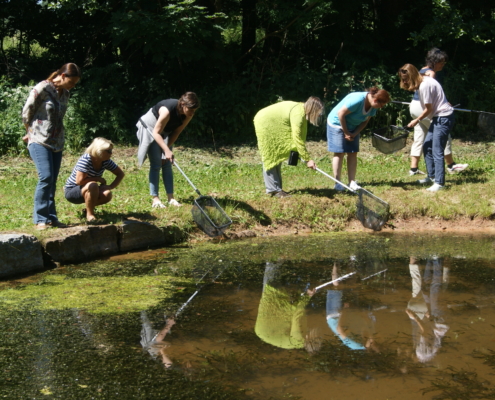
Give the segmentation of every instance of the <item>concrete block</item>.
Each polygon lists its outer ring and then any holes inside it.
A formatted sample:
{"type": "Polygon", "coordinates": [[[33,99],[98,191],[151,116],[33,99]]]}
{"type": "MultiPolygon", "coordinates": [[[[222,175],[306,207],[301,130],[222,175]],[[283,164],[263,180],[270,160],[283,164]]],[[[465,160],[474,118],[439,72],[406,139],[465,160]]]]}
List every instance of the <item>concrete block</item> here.
{"type": "Polygon", "coordinates": [[[41,244],[36,237],[25,234],[0,234],[0,277],[2,278],[43,269],[43,261],[41,244]]]}
{"type": "Polygon", "coordinates": [[[126,220],[119,227],[119,239],[118,241],[120,252],[127,252],[137,250],[141,250],[149,248],[163,246],[166,244],[164,235],[161,229],[148,223],[134,220],[126,220]]]}
{"type": "Polygon", "coordinates": [[[103,226],[89,226],[68,228],[63,230],[64,236],[45,239],[42,243],[48,256],[54,261],[62,264],[77,263],[100,257],[110,256],[119,252],[118,241],[118,231],[116,225],[105,225],[103,226]]]}

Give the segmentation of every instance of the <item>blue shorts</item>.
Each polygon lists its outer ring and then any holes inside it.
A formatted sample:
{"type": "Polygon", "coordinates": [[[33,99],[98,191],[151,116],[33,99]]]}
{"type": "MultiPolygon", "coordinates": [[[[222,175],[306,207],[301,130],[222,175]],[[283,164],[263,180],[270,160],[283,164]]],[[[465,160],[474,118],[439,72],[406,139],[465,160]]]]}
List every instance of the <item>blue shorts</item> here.
{"type": "Polygon", "coordinates": [[[64,190],[65,198],[70,202],[74,204],[81,204],[85,203],[85,200],[81,192],[81,186],[78,186],[80,185],[69,188],[64,188],[64,190]]]}
{"type": "Polygon", "coordinates": [[[356,136],[353,141],[345,140],[343,130],[340,128],[335,128],[327,123],[327,131],[328,151],[336,153],[352,153],[359,152],[359,141],[360,135],[356,136]]]}

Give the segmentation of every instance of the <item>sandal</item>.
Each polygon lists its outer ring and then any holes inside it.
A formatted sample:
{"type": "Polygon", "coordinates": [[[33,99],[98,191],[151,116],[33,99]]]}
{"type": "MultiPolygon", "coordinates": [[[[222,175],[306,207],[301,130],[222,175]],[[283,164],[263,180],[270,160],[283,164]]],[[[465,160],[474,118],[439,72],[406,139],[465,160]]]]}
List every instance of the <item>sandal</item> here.
{"type": "Polygon", "coordinates": [[[177,207],[181,207],[183,205],[181,204],[175,199],[171,199],[169,202],[169,204],[177,207]]]}
{"type": "Polygon", "coordinates": [[[161,201],[157,201],[152,203],[152,208],[166,208],[166,204],[165,206],[161,201]]]}

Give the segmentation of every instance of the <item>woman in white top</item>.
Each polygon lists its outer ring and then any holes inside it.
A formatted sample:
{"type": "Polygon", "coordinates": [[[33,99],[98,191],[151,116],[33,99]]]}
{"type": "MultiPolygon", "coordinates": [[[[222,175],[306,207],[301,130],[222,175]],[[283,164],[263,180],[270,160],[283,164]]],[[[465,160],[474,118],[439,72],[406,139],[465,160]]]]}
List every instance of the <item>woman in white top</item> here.
{"type": "Polygon", "coordinates": [[[444,188],[445,179],[444,153],[450,132],[454,124],[454,119],[453,108],[447,100],[440,84],[434,79],[430,77],[421,75],[415,66],[411,64],[406,64],[399,69],[400,88],[411,91],[418,91],[420,104],[423,110],[419,116],[411,121],[407,126],[413,128],[425,118],[429,118],[431,123],[423,145],[423,150],[427,169],[428,177],[417,182],[419,183],[434,183],[427,191],[435,192],[444,188]]]}
{"type": "MultiPolygon", "coordinates": [[[[430,125],[430,120],[427,117],[414,127],[414,140],[411,149],[411,165],[409,175],[424,174],[418,168],[419,163],[422,153],[423,144],[430,125]]],[[[419,73],[424,76],[428,76],[437,79],[437,72],[441,72],[448,60],[448,57],[446,53],[437,48],[432,48],[427,54],[425,61],[426,65],[419,70],[419,73]]],[[[445,149],[445,161],[447,164],[447,170],[451,173],[461,172],[468,167],[468,164],[457,164],[454,160],[452,154],[452,139],[450,135],[445,149]]],[[[423,112],[419,98],[419,94],[415,92],[409,107],[412,118],[416,118],[423,112]]]]}

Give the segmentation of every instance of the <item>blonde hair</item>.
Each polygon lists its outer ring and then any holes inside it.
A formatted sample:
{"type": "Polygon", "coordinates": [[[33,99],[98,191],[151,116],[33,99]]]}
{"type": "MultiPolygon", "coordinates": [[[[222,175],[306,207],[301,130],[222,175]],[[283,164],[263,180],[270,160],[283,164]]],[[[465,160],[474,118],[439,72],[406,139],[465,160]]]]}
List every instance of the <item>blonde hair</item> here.
{"type": "Polygon", "coordinates": [[[324,105],[320,98],[314,96],[310,96],[304,104],[304,108],[307,120],[313,125],[319,126],[322,120],[322,116],[324,115],[324,105]]]}
{"type": "Polygon", "coordinates": [[[102,156],[103,152],[109,150],[113,149],[113,143],[109,140],[104,138],[98,137],[93,140],[93,141],[90,145],[86,150],[85,153],[86,153],[93,157],[99,158],[102,156]]]}
{"type": "Polygon", "coordinates": [[[415,66],[411,64],[406,64],[399,69],[398,74],[400,78],[400,88],[410,91],[414,91],[418,90],[421,83],[422,83],[423,79],[419,72],[415,66]]]}

